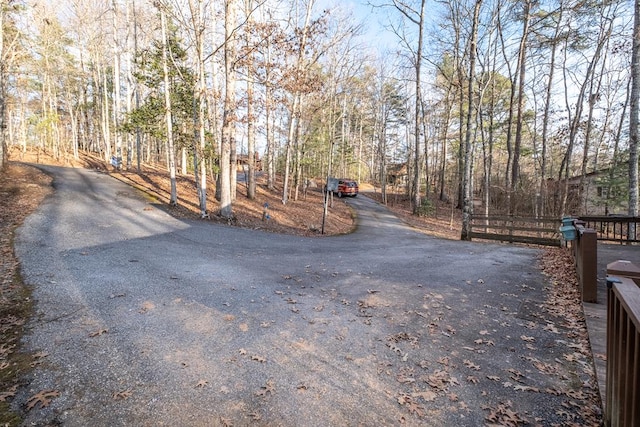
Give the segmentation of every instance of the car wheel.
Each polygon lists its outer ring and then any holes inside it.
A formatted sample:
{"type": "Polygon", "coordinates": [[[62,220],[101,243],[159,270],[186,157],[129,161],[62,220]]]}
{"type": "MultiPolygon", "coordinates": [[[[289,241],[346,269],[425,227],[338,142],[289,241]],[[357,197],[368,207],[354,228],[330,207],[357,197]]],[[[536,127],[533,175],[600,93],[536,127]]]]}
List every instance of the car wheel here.
{"type": "Polygon", "coordinates": [[[338,191],[340,192],[337,193],[339,198],[342,198],[342,194],[343,196],[342,192],[338,191]]]}

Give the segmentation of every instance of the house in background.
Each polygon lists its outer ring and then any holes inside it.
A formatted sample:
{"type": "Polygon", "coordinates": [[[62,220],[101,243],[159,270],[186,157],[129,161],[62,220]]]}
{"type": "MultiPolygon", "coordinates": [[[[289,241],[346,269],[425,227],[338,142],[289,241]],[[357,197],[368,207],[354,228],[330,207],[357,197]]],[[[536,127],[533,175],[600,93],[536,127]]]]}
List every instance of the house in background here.
{"type": "MultiPolygon", "coordinates": [[[[246,154],[238,154],[236,162],[236,170],[240,172],[243,171],[248,171],[249,161],[249,156],[246,154]]],[[[256,171],[262,171],[262,162],[258,153],[257,150],[254,154],[254,162],[256,171]]]]}
{"type": "Polygon", "coordinates": [[[398,163],[396,164],[391,164],[387,166],[387,170],[386,174],[388,183],[394,186],[402,187],[408,185],[408,169],[406,163],[398,163]]]}
{"type": "MultiPolygon", "coordinates": [[[[589,215],[594,216],[607,215],[627,215],[628,207],[628,193],[627,189],[628,179],[626,167],[619,167],[612,175],[609,168],[587,173],[584,177],[580,175],[569,178],[569,194],[567,200],[567,213],[574,215],[589,215]]],[[[564,182],[553,180],[548,186],[549,201],[559,204],[564,182]]]]}

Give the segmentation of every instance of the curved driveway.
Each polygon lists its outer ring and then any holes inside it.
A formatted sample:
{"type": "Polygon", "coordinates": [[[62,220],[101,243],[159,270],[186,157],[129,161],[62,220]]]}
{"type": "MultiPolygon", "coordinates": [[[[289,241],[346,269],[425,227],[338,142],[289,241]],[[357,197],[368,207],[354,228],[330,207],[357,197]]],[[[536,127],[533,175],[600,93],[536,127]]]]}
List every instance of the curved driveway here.
{"type": "Polygon", "coordinates": [[[564,350],[558,335],[543,328],[554,321],[538,308],[545,280],[534,266],[538,251],[518,247],[456,242],[437,239],[413,231],[384,208],[364,196],[349,200],[358,213],[358,229],[354,234],[327,238],[302,238],[175,219],[128,186],[95,171],[50,167],[56,191],[20,229],[15,243],[25,281],[34,286],[35,314],[24,342],[27,349],[43,356],[12,404],[23,408],[28,398],[42,391],[60,392],[44,409],[38,405],[26,414],[26,425],[62,424],[66,426],[355,425],[478,425],[504,404],[528,420],[559,421],[562,396],[518,390],[508,369],[520,371],[526,384],[539,389],[565,386],[566,376],[544,375],[532,367],[531,358],[554,365],[564,350]]]}

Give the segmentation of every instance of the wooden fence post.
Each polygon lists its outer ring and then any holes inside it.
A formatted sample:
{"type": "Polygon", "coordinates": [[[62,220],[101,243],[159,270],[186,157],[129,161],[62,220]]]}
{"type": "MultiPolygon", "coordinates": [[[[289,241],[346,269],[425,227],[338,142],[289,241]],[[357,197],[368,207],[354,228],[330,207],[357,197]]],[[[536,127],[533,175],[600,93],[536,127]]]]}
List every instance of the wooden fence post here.
{"type": "Polygon", "coordinates": [[[579,232],[579,238],[580,279],[582,295],[583,302],[597,303],[597,235],[595,230],[591,229],[581,229],[579,232]]]}

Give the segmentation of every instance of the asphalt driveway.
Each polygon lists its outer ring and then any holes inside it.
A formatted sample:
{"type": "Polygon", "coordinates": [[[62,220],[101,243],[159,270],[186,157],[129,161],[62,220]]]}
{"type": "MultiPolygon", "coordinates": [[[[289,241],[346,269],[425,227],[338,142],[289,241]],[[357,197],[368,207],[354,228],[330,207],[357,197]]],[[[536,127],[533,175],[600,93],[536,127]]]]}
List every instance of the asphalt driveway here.
{"type": "Polygon", "coordinates": [[[34,286],[35,312],[24,343],[27,350],[39,353],[39,362],[12,404],[26,412],[25,425],[104,426],[163,426],[268,425],[299,426],[392,425],[475,426],[487,423],[546,425],[581,422],[584,414],[599,410],[589,403],[592,362],[577,350],[570,327],[541,308],[548,282],[536,267],[537,250],[503,245],[475,244],[435,239],[412,230],[383,207],[362,196],[349,200],[358,213],[358,231],[340,237],[304,238],[175,219],[135,190],[103,174],[89,170],[46,167],[53,176],[56,192],[20,227],[15,244],[25,281],[34,286]]]}

